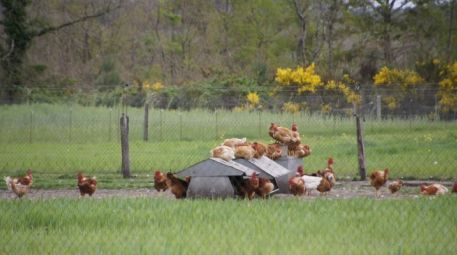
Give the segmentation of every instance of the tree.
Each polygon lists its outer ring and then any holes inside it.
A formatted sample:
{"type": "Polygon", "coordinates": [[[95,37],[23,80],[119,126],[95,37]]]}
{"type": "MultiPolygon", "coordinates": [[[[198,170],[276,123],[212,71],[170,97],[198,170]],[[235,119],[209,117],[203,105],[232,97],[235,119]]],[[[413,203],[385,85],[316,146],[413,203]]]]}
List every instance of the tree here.
{"type": "Polygon", "coordinates": [[[0,22],[0,26],[2,26],[5,34],[1,39],[0,48],[0,65],[3,71],[5,89],[7,102],[12,103],[19,96],[20,92],[23,87],[22,82],[23,77],[22,68],[24,57],[27,50],[35,38],[48,34],[87,20],[102,16],[116,9],[120,8],[120,3],[114,6],[111,1],[100,10],[91,14],[87,14],[73,20],[57,25],[48,25],[41,21],[37,20],[29,20],[27,14],[27,8],[31,2],[28,0],[0,0],[0,6],[3,14],[3,18],[0,22]]]}

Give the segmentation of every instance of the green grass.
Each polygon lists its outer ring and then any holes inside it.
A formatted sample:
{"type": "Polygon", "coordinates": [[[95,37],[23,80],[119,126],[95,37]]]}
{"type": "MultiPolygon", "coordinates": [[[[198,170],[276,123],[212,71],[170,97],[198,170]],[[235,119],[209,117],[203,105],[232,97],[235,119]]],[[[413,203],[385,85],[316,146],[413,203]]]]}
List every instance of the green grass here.
{"type": "MultiPolygon", "coordinates": [[[[325,167],[327,157],[334,156],[337,178],[351,179],[356,178],[358,165],[357,156],[355,121],[351,117],[331,118],[319,115],[301,114],[284,114],[265,112],[238,112],[222,111],[212,112],[204,110],[178,111],[151,110],[149,126],[150,139],[146,142],[142,141],[143,131],[143,109],[128,108],[130,120],[130,157],[132,174],[138,177],[130,184],[139,188],[147,185],[152,170],[178,171],[201,160],[208,158],[210,149],[219,144],[226,138],[235,137],[246,137],[251,140],[271,141],[267,133],[270,122],[275,122],[289,127],[294,120],[298,124],[303,142],[311,146],[312,154],[304,160],[305,170],[312,172],[325,167]]],[[[37,179],[43,180],[34,184],[35,187],[64,187],[69,183],[74,183],[74,176],[77,171],[81,170],[91,175],[96,175],[102,183],[104,179],[112,181],[106,187],[122,187],[123,180],[119,176],[121,162],[118,125],[120,113],[120,108],[88,107],[73,105],[55,105],[40,104],[30,106],[22,105],[0,106],[0,175],[19,175],[24,173],[27,168],[32,168],[37,179]],[[51,180],[56,177],[60,177],[60,184],[51,180]]],[[[368,119],[364,124],[366,159],[366,166],[369,172],[375,169],[391,168],[392,178],[401,177],[411,179],[457,179],[457,122],[431,121],[420,118],[411,120],[393,119],[381,121],[368,119]]]]}
{"type": "Polygon", "coordinates": [[[182,201],[146,198],[76,199],[33,200],[0,200],[0,237],[0,254],[209,254],[454,254],[457,247],[457,220],[455,216],[457,196],[449,195],[433,199],[423,198],[404,200],[379,200],[363,198],[344,200],[319,199],[308,201],[293,199],[278,199],[246,201],[236,200],[186,200],[182,201]]]}

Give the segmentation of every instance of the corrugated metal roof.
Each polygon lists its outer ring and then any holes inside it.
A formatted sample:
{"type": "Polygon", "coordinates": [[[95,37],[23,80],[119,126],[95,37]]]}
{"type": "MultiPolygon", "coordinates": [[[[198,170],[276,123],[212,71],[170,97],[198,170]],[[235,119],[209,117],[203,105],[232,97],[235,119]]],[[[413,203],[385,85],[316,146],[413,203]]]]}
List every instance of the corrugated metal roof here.
{"type": "Polygon", "coordinates": [[[249,161],[260,168],[271,176],[276,177],[289,174],[290,171],[274,161],[269,158],[265,156],[262,156],[262,157],[258,159],[254,158],[250,160],[249,161]]]}
{"type": "Polygon", "coordinates": [[[209,158],[209,159],[199,162],[179,172],[177,176],[195,176],[204,177],[227,176],[239,176],[245,174],[249,176],[253,174],[255,171],[245,166],[240,164],[233,161],[227,161],[217,158],[209,158]]]}

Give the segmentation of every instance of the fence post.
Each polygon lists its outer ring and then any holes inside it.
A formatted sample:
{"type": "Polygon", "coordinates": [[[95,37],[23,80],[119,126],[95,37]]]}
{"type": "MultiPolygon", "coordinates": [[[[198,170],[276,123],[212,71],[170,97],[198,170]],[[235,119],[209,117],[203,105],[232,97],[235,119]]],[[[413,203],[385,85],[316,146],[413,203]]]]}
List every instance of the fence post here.
{"type": "Polygon", "coordinates": [[[377,95],[376,98],[376,108],[377,120],[380,121],[382,116],[381,115],[382,111],[381,113],[381,95],[377,95]]]}
{"type": "Polygon", "coordinates": [[[122,116],[120,119],[121,140],[121,144],[122,162],[121,171],[124,178],[128,178],[132,176],[130,174],[129,161],[129,143],[128,139],[129,127],[129,119],[127,115],[123,113],[122,112],[122,116]]]}
{"type": "Polygon", "coordinates": [[[218,140],[218,117],[217,110],[215,110],[215,140],[218,140]]]}
{"type": "Polygon", "coordinates": [[[70,105],[69,118],[69,143],[71,143],[72,137],[72,108],[70,105]]]}
{"type": "Polygon", "coordinates": [[[258,116],[258,130],[259,134],[258,135],[260,140],[261,136],[261,113],[262,113],[259,109],[258,116]]]}
{"type": "Polygon", "coordinates": [[[109,110],[109,120],[108,124],[110,125],[108,125],[109,131],[108,129],[109,133],[108,142],[111,142],[112,130],[112,106],[109,110]]]}
{"type": "Polygon", "coordinates": [[[358,114],[358,112],[354,114],[356,121],[356,130],[357,138],[358,154],[359,174],[361,178],[361,180],[366,180],[365,156],[364,146],[362,125],[358,114]]]}
{"type": "Polygon", "coordinates": [[[146,102],[144,106],[144,128],[143,139],[144,141],[148,141],[148,124],[149,108],[149,103],[146,102]]]}
{"type": "Polygon", "coordinates": [[[160,141],[162,141],[163,135],[163,109],[161,109],[160,112],[160,141]]]}
{"type": "Polygon", "coordinates": [[[179,138],[180,136],[180,141],[182,141],[182,113],[179,113],[179,124],[180,134],[179,138]]]}
{"type": "Polygon", "coordinates": [[[30,121],[29,136],[29,142],[31,145],[32,141],[32,137],[33,125],[33,113],[34,115],[33,109],[30,114],[30,121]]]}

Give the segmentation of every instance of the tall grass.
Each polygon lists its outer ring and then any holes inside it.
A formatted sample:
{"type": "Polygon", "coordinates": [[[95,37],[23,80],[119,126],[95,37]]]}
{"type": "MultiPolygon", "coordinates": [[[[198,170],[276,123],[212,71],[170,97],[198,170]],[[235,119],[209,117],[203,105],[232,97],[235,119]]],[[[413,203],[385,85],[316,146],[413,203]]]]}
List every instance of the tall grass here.
{"type": "Polygon", "coordinates": [[[195,200],[181,201],[145,198],[127,199],[61,199],[36,201],[24,200],[8,201],[0,199],[0,236],[0,254],[192,254],[397,254],[455,254],[457,231],[455,213],[457,196],[445,196],[434,199],[423,198],[411,200],[384,200],[362,199],[340,200],[320,199],[306,202],[295,199],[273,199],[265,201],[258,200],[250,202],[235,200],[195,200]]]}
{"type": "MultiPolygon", "coordinates": [[[[130,151],[131,167],[133,174],[141,176],[146,175],[155,169],[178,171],[201,160],[208,158],[210,149],[222,142],[224,138],[237,137],[246,137],[251,140],[260,140],[268,143],[272,142],[267,133],[271,121],[288,127],[293,121],[298,124],[303,142],[311,146],[312,154],[304,160],[305,169],[310,172],[325,167],[327,157],[333,156],[338,177],[351,179],[357,176],[357,154],[355,122],[351,117],[333,117],[303,113],[291,114],[264,112],[233,112],[220,110],[215,112],[204,110],[180,111],[151,110],[149,125],[149,141],[143,142],[143,109],[129,108],[128,113],[130,120],[130,151]]],[[[75,105],[55,105],[40,104],[30,106],[22,105],[0,106],[0,175],[20,174],[27,168],[33,168],[37,174],[48,175],[73,175],[76,171],[81,170],[99,175],[110,175],[119,173],[120,168],[119,119],[121,113],[120,108],[86,107],[75,105]]],[[[431,121],[421,118],[407,120],[393,119],[379,121],[368,119],[364,122],[364,132],[367,166],[368,171],[387,167],[391,169],[392,177],[449,179],[457,177],[456,169],[457,165],[457,122],[431,121]]]]}

